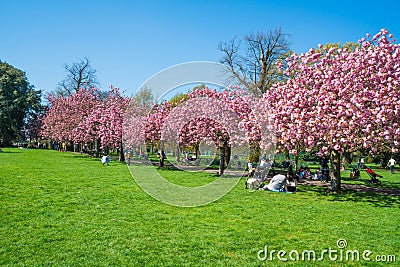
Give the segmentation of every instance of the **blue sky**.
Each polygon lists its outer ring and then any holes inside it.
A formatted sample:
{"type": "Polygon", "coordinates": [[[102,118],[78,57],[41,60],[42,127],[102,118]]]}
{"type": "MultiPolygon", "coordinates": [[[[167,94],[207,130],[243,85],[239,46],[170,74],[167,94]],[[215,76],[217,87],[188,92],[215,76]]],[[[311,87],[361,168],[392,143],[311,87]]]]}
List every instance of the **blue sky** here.
{"type": "Polygon", "coordinates": [[[320,43],[356,41],[367,33],[373,34],[386,27],[400,41],[400,21],[399,16],[400,4],[396,1],[276,1],[189,1],[117,1],[46,1],[42,0],[30,1],[18,1],[0,0],[0,60],[25,71],[30,82],[37,88],[47,92],[54,89],[65,76],[64,64],[69,64],[85,57],[90,59],[103,89],[112,84],[131,94],[149,77],[165,68],[181,63],[193,61],[219,61],[222,55],[218,49],[218,44],[223,41],[228,41],[235,36],[240,37],[250,32],[265,31],[279,27],[290,36],[291,49],[299,53],[305,52],[320,43]]]}

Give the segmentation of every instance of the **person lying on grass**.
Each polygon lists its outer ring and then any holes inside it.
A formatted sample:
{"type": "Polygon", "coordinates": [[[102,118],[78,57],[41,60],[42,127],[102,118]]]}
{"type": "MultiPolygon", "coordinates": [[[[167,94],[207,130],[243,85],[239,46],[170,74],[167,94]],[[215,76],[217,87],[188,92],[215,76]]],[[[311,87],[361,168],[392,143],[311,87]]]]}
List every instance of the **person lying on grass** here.
{"type": "Polygon", "coordinates": [[[278,174],[272,177],[272,178],[268,184],[261,188],[259,189],[262,190],[268,190],[276,192],[289,192],[293,193],[296,192],[296,185],[297,187],[296,179],[294,179],[293,174],[289,171],[286,175],[278,174]]]}

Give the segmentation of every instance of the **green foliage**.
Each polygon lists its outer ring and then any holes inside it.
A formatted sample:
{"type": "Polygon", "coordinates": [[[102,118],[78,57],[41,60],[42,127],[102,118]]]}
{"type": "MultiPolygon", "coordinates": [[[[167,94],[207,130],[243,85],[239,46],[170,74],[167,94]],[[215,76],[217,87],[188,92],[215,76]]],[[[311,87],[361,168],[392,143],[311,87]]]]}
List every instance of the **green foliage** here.
{"type": "Polygon", "coordinates": [[[34,90],[33,86],[29,84],[28,80],[24,72],[4,62],[0,62],[0,145],[8,145],[18,137],[21,133],[21,129],[23,128],[25,119],[32,113],[40,108],[40,90],[34,90]]]}
{"type": "Polygon", "coordinates": [[[205,88],[205,84],[200,84],[202,85],[196,86],[191,90],[185,93],[178,93],[172,97],[169,101],[172,105],[178,105],[183,101],[189,100],[189,93],[198,90],[203,89],[205,88]]]}
{"type": "Polygon", "coordinates": [[[189,93],[177,93],[177,94],[173,96],[169,102],[173,105],[179,105],[181,102],[182,101],[188,100],[189,98],[189,93]]]}
{"type": "MultiPolygon", "coordinates": [[[[277,260],[261,262],[257,258],[257,253],[267,245],[270,250],[310,250],[337,249],[336,241],[340,238],[347,239],[348,249],[370,250],[375,254],[391,254],[400,255],[400,234],[398,230],[399,199],[381,194],[349,192],[341,195],[326,196],[322,187],[300,187],[298,194],[285,194],[262,191],[249,192],[243,188],[244,179],[228,194],[210,205],[194,208],[182,208],[165,205],[150,197],[137,186],[125,165],[112,161],[110,166],[102,166],[99,160],[75,154],[46,150],[23,150],[6,148],[0,155],[0,201],[1,205],[0,222],[0,266],[231,266],[254,266],[271,265],[309,266],[316,264],[320,266],[389,266],[391,263],[330,261],[327,256],[324,261],[312,262],[281,262],[277,260]]],[[[172,182],[185,186],[201,185],[215,180],[215,175],[206,173],[193,174],[188,172],[159,170],[172,182]]],[[[398,186],[400,178],[382,170],[385,182],[398,186]]]]}
{"type": "Polygon", "coordinates": [[[348,49],[349,51],[353,51],[358,47],[360,47],[360,44],[353,42],[347,42],[343,44],[339,43],[328,43],[324,45],[320,48],[317,48],[316,51],[318,52],[322,52],[324,48],[325,49],[329,49],[333,47],[338,48],[344,49],[348,49]]]}
{"type": "Polygon", "coordinates": [[[151,89],[147,88],[148,87],[144,87],[137,91],[133,98],[134,101],[145,107],[151,107],[154,102],[154,97],[152,93],[151,89]]]}

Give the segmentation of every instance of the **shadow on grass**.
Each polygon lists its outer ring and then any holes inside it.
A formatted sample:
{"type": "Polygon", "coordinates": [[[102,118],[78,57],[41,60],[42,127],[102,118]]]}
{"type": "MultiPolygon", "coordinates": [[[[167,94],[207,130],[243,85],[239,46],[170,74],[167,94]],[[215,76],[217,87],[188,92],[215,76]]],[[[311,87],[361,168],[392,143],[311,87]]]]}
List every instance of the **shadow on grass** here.
{"type": "Polygon", "coordinates": [[[382,193],[378,193],[366,191],[358,191],[350,189],[343,188],[342,192],[338,193],[327,193],[326,189],[327,187],[308,185],[305,186],[301,186],[299,191],[301,194],[301,191],[313,193],[322,197],[328,198],[326,200],[337,202],[343,202],[348,201],[364,203],[368,203],[377,207],[400,207],[400,195],[391,195],[382,193]]]}
{"type": "Polygon", "coordinates": [[[21,149],[18,149],[18,147],[0,147],[0,152],[1,150],[0,154],[2,153],[7,154],[16,153],[20,153],[24,150],[26,150],[25,148],[21,149]]]}
{"type": "MultiPolygon", "coordinates": [[[[400,190],[400,182],[397,182],[385,181],[386,180],[382,181],[382,185],[381,186],[385,188],[395,189],[396,190],[400,190]]],[[[397,180],[400,180],[400,175],[396,175],[397,180]]]]}
{"type": "MultiPolygon", "coordinates": [[[[158,162],[154,163],[153,161],[153,166],[157,169],[162,171],[166,171],[183,172],[191,172],[188,170],[181,169],[171,164],[170,163],[165,165],[164,167],[160,168],[158,168],[158,162]]],[[[212,177],[219,177],[219,175],[215,173],[208,172],[208,174],[212,177]]],[[[202,172],[207,173],[204,169],[202,172]]],[[[210,171],[210,169],[209,168],[205,169],[210,171]]],[[[195,170],[194,174],[196,172],[195,170]]]]}
{"type": "Polygon", "coordinates": [[[86,154],[73,154],[73,156],[71,157],[76,158],[80,158],[91,159],[89,158],[94,159],[99,159],[101,158],[97,158],[86,154]]]}
{"type": "Polygon", "coordinates": [[[383,179],[381,178],[377,178],[381,181],[381,185],[372,185],[368,184],[368,185],[365,183],[370,179],[365,179],[355,180],[348,178],[342,178],[342,183],[347,184],[362,185],[367,186],[373,188],[382,188],[394,190],[400,190],[400,174],[398,177],[395,173],[392,178],[391,176],[391,179],[395,179],[397,180],[388,181],[387,178],[383,179]]]}
{"type": "MultiPolygon", "coordinates": [[[[180,169],[175,166],[171,164],[168,164],[163,167],[158,169],[165,171],[183,171],[185,170],[180,169]]],[[[156,168],[158,168],[158,161],[157,163],[153,163],[153,166],[156,168]]]]}
{"type": "Polygon", "coordinates": [[[369,192],[363,192],[345,189],[342,193],[335,194],[331,194],[332,201],[347,201],[360,202],[369,203],[377,207],[400,207],[400,201],[399,196],[396,196],[385,194],[369,192]]]}

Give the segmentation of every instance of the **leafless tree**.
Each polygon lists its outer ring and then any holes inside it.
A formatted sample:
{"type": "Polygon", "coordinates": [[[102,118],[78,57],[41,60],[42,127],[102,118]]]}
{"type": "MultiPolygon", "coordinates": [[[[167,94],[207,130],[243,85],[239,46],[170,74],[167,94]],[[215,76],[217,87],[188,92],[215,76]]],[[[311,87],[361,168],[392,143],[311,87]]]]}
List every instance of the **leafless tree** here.
{"type": "Polygon", "coordinates": [[[283,33],[280,27],[274,30],[270,30],[267,34],[263,32],[259,32],[256,34],[251,33],[244,36],[243,40],[239,40],[235,37],[231,41],[224,43],[220,43],[219,48],[224,54],[220,62],[228,67],[239,82],[244,85],[247,89],[255,91],[258,89],[263,93],[267,91],[274,83],[282,78],[282,74],[278,70],[275,64],[278,60],[282,59],[289,51],[288,35],[283,33]]]}
{"type": "Polygon", "coordinates": [[[65,63],[64,67],[67,73],[67,77],[62,81],[58,84],[58,88],[56,93],[60,95],[70,95],[82,88],[90,89],[90,88],[98,86],[98,81],[96,75],[96,70],[92,68],[89,58],[84,58],[84,59],[70,65],[66,64],[65,63]]]}

